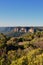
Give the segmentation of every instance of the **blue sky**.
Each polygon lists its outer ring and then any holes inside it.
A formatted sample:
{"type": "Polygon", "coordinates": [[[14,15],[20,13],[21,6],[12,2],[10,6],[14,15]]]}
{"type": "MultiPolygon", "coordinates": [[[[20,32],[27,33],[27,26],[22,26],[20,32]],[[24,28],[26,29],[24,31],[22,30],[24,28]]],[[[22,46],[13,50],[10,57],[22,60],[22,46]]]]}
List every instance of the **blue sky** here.
{"type": "Polygon", "coordinates": [[[0,0],[0,26],[43,26],[43,0],[0,0]]]}

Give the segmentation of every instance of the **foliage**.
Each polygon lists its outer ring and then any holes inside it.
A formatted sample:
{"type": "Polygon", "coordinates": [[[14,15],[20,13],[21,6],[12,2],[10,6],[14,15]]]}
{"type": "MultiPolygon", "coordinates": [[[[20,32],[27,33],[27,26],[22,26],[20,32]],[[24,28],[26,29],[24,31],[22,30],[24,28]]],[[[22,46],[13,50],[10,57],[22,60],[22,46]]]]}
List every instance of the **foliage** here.
{"type": "Polygon", "coordinates": [[[5,36],[2,32],[0,35],[0,65],[43,65],[43,31],[39,32],[41,31],[38,31],[34,33],[26,33],[23,35],[19,37],[9,37],[5,36]]]}

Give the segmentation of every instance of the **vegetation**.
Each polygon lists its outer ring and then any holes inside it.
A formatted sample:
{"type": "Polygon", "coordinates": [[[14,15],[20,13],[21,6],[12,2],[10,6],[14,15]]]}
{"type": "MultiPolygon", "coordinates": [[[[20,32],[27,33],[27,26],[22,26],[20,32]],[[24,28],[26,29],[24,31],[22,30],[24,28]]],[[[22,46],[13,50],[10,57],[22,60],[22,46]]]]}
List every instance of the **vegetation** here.
{"type": "Polygon", "coordinates": [[[38,31],[34,33],[26,33],[19,37],[9,37],[5,36],[2,32],[0,35],[0,65],[43,65],[43,31],[38,31]]]}

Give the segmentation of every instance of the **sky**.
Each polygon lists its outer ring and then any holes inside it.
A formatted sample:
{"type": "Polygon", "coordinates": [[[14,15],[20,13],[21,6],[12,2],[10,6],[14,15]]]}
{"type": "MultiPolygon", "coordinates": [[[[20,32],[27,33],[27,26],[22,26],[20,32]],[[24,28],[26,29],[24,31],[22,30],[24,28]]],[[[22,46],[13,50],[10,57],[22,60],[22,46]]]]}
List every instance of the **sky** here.
{"type": "Polygon", "coordinates": [[[0,0],[0,26],[3,26],[1,27],[6,26],[43,26],[43,0],[0,0]]]}

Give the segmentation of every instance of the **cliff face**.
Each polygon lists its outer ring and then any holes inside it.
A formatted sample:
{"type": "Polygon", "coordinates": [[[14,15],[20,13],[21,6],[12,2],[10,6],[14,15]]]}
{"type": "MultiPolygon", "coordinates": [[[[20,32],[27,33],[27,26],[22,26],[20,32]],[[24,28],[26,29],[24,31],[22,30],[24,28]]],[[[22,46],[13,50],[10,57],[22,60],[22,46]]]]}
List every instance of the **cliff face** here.
{"type": "Polygon", "coordinates": [[[15,32],[33,32],[37,30],[41,30],[40,31],[42,30],[43,32],[43,27],[0,27],[0,33],[12,32],[10,31],[15,32]]]}

